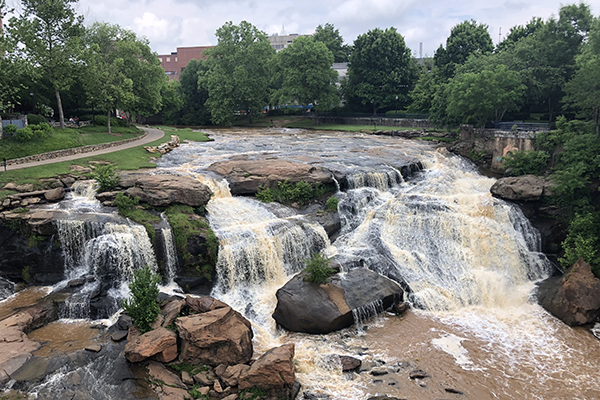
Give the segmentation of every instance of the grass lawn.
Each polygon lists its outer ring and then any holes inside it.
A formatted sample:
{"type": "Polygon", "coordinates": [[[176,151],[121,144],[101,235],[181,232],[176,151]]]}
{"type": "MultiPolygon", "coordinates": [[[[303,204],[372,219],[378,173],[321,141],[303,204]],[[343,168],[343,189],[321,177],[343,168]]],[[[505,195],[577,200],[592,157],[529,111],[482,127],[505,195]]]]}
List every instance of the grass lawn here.
{"type": "MultiPolygon", "coordinates": [[[[146,151],[142,146],[156,146],[169,140],[169,135],[176,134],[183,140],[188,140],[201,142],[210,140],[206,134],[199,132],[194,132],[190,129],[180,129],[164,127],[165,135],[162,139],[132,148],[111,153],[68,161],[27,168],[8,171],[0,171],[0,188],[9,182],[13,182],[17,184],[29,183],[33,183],[36,188],[41,188],[42,184],[38,179],[53,177],[57,175],[70,173],[70,165],[79,165],[88,167],[90,161],[107,161],[112,163],[116,166],[117,170],[134,170],[142,168],[156,168],[155,164],[151,162],[153,158],[160,157],[160,154],[153,154],[146,151]]],[[[0,199],[14,192],[4,191],[0,190],[0,199]]]]}
{"type": "Polygon", "coordinates": [[[135,127],[112,127],[113,135],[107,135],[105,127],[96,126],[98,127],[67,128],[63,130],[54,128],[52,136],[44,139],[34,140],[27,142],[21,142],[11,139],[4,139],[0,140],[0,158],[13,159],[52,151],[110,142],[118,141],[136,137],[144,132],[135,127]]]}

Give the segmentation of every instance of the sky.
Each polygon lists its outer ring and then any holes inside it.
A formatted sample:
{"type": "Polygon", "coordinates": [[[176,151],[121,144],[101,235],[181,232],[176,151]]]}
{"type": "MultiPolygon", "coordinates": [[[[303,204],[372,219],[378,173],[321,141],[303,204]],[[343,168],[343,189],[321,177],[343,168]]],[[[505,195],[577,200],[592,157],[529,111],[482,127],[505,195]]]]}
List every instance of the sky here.
{"type": "MultiPolygon", "coordinates": [[[[562,4],[571,4],[575,2],[551,0],[509,0],[505,1],[473,0],[242,0],[79,0],[76,8],[79,14],[84,15],[86,24],[97,22],[107,22],[127,28],[149,39],[151,49],[161,55],[175,52],[178,47],[216,45],[215,30],[228,21],[238,24],[244,19],[269,35],[287,33],[311,34],[317,26],[332,23],[340,32],[345,42],[351,44],[357,36],[375,28],[395,27],[415,56],[419,56],[419,45],[423,42],[423,56],[432,56],[440,44],[444,44],[452,27],[465,20],[473,19],[480,23],[487,24],[494,43],[498,42],[500,29],[503,38],[514,25],[523,25],[535,16],[545,19],[557,14],[562,4]]],[[[600,0],[586,0],[595,16],[600,16],[600,0]]],[[[7,0],[8,5],[18,6],[18,0],[7,0]]]]}

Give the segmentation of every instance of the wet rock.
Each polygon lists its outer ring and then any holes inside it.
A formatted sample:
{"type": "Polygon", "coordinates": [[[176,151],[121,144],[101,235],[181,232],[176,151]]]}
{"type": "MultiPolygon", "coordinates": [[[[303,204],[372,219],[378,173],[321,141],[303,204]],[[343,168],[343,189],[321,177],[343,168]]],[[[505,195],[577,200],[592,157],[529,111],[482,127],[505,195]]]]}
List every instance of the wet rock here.
{"type": "Polygon", "coordinates": [[[243,364],[238,364],[234,366],[228,366],[224,372],[219,376],[227,386],[238,386],[239,380],[240,375],[246,374],[249,370],[250,366],[243,364]]]}
{"type": "Polygon", "coordinates": [[[163,364],[156,362],[152,361],[147,364],[148,373],[152,380],[163,382],[166,385],[179,388],[186,389],[186,385],[182,381],[177,375],[167,370],[163,364]]]}
{"type": "Polygon", "coordinates": [[[508,200],[517,201],[539,201],[544,193],[545,182],[545,178],[532,175],[522,175],[524,176],[501,178],[491,187],[490,191],[493,196],[508,200]]]}
{"type": "Polygon", "coordinates": [[[537,297],[541,306],[568,325],[573,326],[582,325],[593,322],[600,316],[600,280],[593,273],[590,267],[583,259],[579,259],[562,277],[552,277],[540,283],[538,288],[537,297]]]}
{"type": "Polygon", "coordinates": [[[414,370],[410,372],[409,377],[411,379],[421,379],[428,378],[429,376],[425,371],[421,370],[414,370]]]}
{"type": "Polygon", "coordinates": [[[33,357],[29,359],[24,365],[11,375],[11,379],[12,379],[18,382],[27,381],[38,381],[42,379],[46,376],[48,368],[49,362],[48,358],[38,357],[33,357]]]}
{"type": "Polygon", "coordinates": [[[129,330],[129,328],[133,326],[133,319],[129,316],[125,314],[121,314],[118,319],[117,324],[118,328],[125,331],[129,330]]]}
{"type": "Polygon", "coordinates": [[[95,345],[92,345],[85,347],[85,350],[92,352],[98,353],[99,352],[102,350],[102,345],[98,344],[93,344],[95,345]]]}
{"type": "Polygon", "coordinates": [[[78,278],[76,279],[70,280],[67,284],[68,287],[78,287],[83,285],[86,283],[86,279],[84,278],[78,278]]]}
{"type": "Polygon", "coordinates": [[[117,331],[119,332],[115,332],[111,335],[111,339],[116,342],[122,341],[123,340],[127,337],[128,333],[127,331],[117,331]]]}
{"type": "Polygon", "coordinates": [[[218,300],[208,296],[198,297],[187,296],[185,300],[188,307],[192,310],[199,313],[203,313],[211,311],[218,309],[230,307],[228,305],[218,300]]]}
{"type": "Polygon", "coordinates": [[[400,398],[383,395],[384,396],[377,396],[369,397],[368,400],[406,400],[404,399],[400,399],[400,398]]]}
{"type": "Polygon", "coordinates": [[[163,327],[166,327],[172,324],[177,317],[181,311],[182,307],[186,304],[185,300],[181,299],[177,299],[169,302],[161,309],[161,313],[164,317],[164,320],[162,324],[163,327]]]}
{"type": "Polygon", "coordinates": [[[125,348],[125,356],[129,362],[139,362],[156,355],[160,356],[164,352],[168,353],[165,362],[172,361],[177,355],[177,335],[172,331],[162,327],[143,334],[139,336],[130,338],[125,348]],[[174,357],[172,358],[174,349],[174,357]]]}
{"type": "Polygon", "coordinates": [[[464,395],[464,393],[458,390],[451,388],[444,388],[444,390],[448,393],[456,394],[460,395],[464,395]]]}
{"type": "Polygon", "coordinates": [[[239,313],[229,307],[215,309],[204,313],[179,318],[175,321],[181,341],[181,352],[179,358],[181,362],[202,363],[215,366],[221,364],[232,365],[249,362],[252,356],[252,340],[253,334],[250,322],[239,313]]]}
{"type": "Polygon", "coordinates": [[[356,370],[361,367],[362,361],[359,359],[346,355],[338,355],[340,356],[335,356],[340,359],[339,360],[341,364],[343,372],[347,372],[356,370]]]}
{"type": "Polygon", "coordinates": [[[397,315],[401,315],[408,310],[410,306],[409,305],[407,302],[400,302],[393,304],[391,308],[390,307],[391,312],[395,313],[397,315]]]}
{"type": "Polygon", "coordinates": [[[242,390],[255,386],[265,390],[292,388],[295,381],[295,368],[293,363],[294,351],[294,344],[287,344],[268,351],[255,361],[247,371],[241,373],[238,379],[238,387],[242,390]]]}
{"type": "Polygon", "coordinates": [[[354,322],[352,310],[361,309],[378,301],[382,302],[383,306],[381,310],[364,310],[368,312],[381,312],[403,298],[403,291],[397,283],[385,277],[365,268],[357,268],[341,276],[337,275],[331,278],[329,283],[321,285],[304,281],[302,274],[298,274],[277,291],[276,295],[278,302],[272,317],[287,330],[317,334],[323,334],[351,326],[354,322]]]}
{"type": "Polygon", "coordinates": [[[201,206],[205,206],[211,198],[212,192],[208,187],[197,180],[189,177],[169,175],[144,175],[137,179],[134,186],[125,191],[131,197],[140,197],[140,201],[155,206],[167,206],[173,204],[182,204],[194,207],[201,206]]]}
{"type": "Polygon", "coordinates": [[[112,202],[116,199],[117,195],[121,192],[117,191],[107,191],[109,192],[105,192],[97,193],[95,197],[101,202],[105,202],[109,201],[112,202]]]}
{"type": "Polygon", "coordinates": [[[325,394],[317,393],[305,392],[307,391],[303,392],[303,399],[308,400],[329,400],[330,398],[331,397],[325,394]]]}
{"type": "Polygon", "coordinates": [[[381,376],[386,375],[390,372],[387,369],[387,368],[378,367],[373,369],[370,372],[371,375],[376,376],[381,376]]]}
{"type": "Polygon", "coordinates": [[[323,168],[302,163],[276,159],[270,159],[266,160],[240,160],[218,162],[211,165],[208,169],[226,177],[230,185],[230,190],[233,195],[252,195],[256,193],[259,187],[270,188],[277,188],[279,182],[283,182],[287,180],[291,183],[296,183],[300,181],[304,181],[309,183],[332,184],[333,181],[331,172],[323,168]]]}
{"type": "Polygon", "coordinates": [[[0,301],[1,301],[7,298],[12,295],[15,291],[15,284],[12,282],[8,280],[1,277],[0,278],[0,301]]]}
{"type": "Polygon", "coordinates": [[[64,190],[63,190],[62,186],[54,189],[48,190],[44,193],[44,198],[48,201],[52,202],[56,202],[63,199],[65,196],[64,190]]]}

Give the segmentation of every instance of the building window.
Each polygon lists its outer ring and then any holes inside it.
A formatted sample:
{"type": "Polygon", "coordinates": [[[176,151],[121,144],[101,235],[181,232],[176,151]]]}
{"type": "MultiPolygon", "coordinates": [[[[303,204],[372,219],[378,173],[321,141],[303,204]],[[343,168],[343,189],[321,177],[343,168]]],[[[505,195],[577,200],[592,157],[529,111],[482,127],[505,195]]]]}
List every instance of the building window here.
{"type": "Polygon", "coordinates": [[[177,56],[176,58],[175,56],[175,62],[179,61],[178,60],[177,56]]]}
{"type": "Polygon", "coordinates": [[[166,62],[170,62],[171,61],[170,57],[167,57],[166,60],[166,62]]]}
{"type": "Polygon", "coordinates": [[[163,59],[159,57],[158,59],[160,60],[158,61],[162,63],[163,61],[163,59]]]}

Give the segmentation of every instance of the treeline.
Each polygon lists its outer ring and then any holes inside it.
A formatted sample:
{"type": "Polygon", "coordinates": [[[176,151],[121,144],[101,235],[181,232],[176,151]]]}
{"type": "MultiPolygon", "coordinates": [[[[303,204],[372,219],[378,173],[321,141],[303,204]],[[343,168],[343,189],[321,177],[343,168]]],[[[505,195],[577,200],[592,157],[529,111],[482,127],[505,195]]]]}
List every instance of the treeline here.
{"type": "MultiPolygon", "coordinates": [[[[536,16],[526,25],[513,27],[502,42],[494,46],[486,25],[471,20],[455,25],[446,41],[432,56],[420,64],[395,28],[375,29],[361,35],[349,47],[332,24],[319,25],[312,37],[300,37],[278,54],[270,46],[266,34],[247,22],[225,24],[216,31],[218,45],[206,51],[207,60],[192,61],[181,74],[179,82],[168,82],[155,53],[150,50],[147,40],[115,25],[98,23],[86,28],[74,9],[77,0],[21,0],[21,14],[6,21],[0,44],[4,54],[0,59],[0,111],[34,111],[42,115],[53,110],[63,125],[63,108],[75,113],[103,110],[107,118],[115,108],[127,112],[132,119],[161,113],[166,123],[187,125],[230,124],[241,116],[251,119],[264,111],[282,105],[312,106],[314,111],[378,112],[395,111],[430,114],[431,119],[440,125],[455,126],[461,123],[471,123],[481,126],[500,120],[555,121],[559,115],[593,121],[597,132],[600,112],[600,22],[584,3],[562,6],[556,15],[545,20],[536,16]],[[331,66],[335,62],[348,62],[348,75],[340,82],[331,66]]],[[[0,0],[0,15],[7,12],[5,0],[0,0]]]]}

